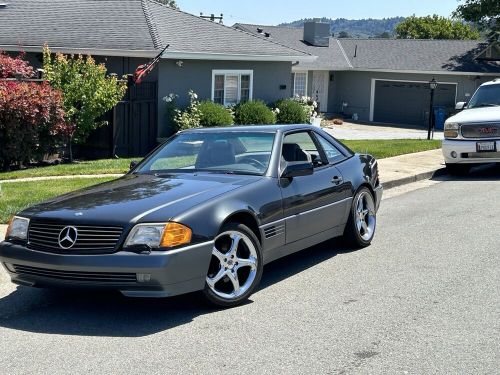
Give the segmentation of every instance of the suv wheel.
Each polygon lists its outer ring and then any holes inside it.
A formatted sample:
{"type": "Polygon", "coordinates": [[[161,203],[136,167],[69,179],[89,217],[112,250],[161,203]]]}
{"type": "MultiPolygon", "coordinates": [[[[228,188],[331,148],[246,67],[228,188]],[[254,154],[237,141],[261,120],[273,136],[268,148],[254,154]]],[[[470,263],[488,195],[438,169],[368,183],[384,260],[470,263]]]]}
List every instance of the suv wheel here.
{"type": "Polygon", "coordinates": [[[454,176],[464,176],[468,174],[471,168],[471,166],[467,164],[450,164],[446,163],[446,169],[448,173],[454,176]]]}

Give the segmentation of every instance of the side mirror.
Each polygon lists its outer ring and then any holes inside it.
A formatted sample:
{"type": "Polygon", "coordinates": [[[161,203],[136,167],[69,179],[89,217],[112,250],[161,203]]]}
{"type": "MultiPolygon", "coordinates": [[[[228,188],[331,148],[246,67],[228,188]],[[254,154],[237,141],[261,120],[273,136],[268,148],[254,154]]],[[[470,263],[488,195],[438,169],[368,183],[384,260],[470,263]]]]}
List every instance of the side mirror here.
{"type": "Polygon", "coordinates": [[[130,170],[133,170],[138,164],[138,162],[136,161],[131,161],[130,166],[130,170]]]}
{"type": "Polygon", "coordinates": [[[312,175],[314,170],[313,164],[308,162],[288,162],[281,176],[283,178],[292,178],[301,176],[305,176],[312,175]]]}
{"type": "Polygon", "coordinates": [[[463,110],[467,104],[467,102],[459,102],[455,104],[457,105],[456,106],[455,109],[458,110],[463,110]]]}

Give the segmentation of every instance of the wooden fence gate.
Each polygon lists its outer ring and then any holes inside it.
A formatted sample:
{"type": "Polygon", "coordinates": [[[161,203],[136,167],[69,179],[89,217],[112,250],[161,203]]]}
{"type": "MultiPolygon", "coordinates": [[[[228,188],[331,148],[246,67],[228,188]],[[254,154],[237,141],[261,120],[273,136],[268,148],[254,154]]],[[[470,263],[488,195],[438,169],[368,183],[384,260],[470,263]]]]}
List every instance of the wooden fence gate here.
{"type": "Polygon", "coordinates": [[[143,156],[153,149],[157,143],[157,82],[144,82],[137,86],[133,86],[128,90],[125,98],[118,104],[114,110],[113,119],[113,133],[114,155],[121,157],[128,157],[143,156]]]}

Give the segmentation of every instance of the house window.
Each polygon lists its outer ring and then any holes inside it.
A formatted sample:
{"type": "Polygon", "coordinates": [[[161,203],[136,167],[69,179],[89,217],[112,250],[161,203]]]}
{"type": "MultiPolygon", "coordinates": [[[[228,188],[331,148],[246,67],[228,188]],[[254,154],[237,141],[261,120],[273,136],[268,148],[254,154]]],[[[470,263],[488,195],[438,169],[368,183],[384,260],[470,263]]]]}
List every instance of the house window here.
{"type": "Polygon", "coordinates": [[[252,99],[253,91],[253,71],[248,71],[238,70],[230,71],[214,70],[212,78],[212,100],[217,103],[227,106],[236,104],[242,101],[247,101],[252,99]]]}
{"type": "Polygon", "coordinates": [[[294,88],[293,95],[296,96],[307,96],[307,72],[297,72],[295,73],[294,74],[294,88]]]}

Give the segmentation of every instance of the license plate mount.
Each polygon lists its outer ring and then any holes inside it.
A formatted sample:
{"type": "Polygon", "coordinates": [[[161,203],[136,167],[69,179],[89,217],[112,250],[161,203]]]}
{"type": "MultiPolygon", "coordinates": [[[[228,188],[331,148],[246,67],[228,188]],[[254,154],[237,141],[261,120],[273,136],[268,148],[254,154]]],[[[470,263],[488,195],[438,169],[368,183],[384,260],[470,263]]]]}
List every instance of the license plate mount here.
{"type": "Polygon", "coordinates": [[[496,142],[494,141],[489,141],[487,142],[477,142],[476,144],[476,148],[477,152],[495,152],[497,151],[496,142]]]}

